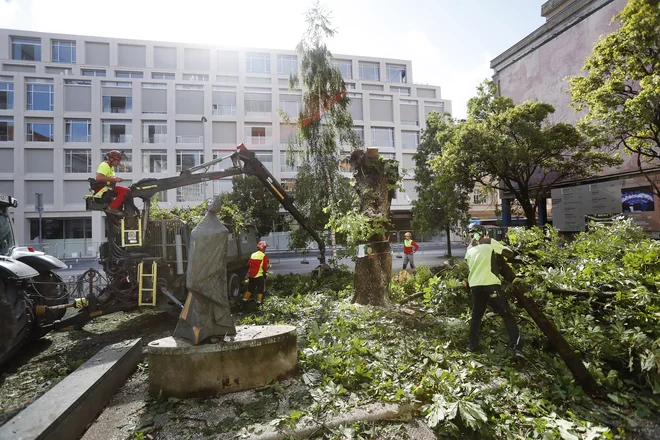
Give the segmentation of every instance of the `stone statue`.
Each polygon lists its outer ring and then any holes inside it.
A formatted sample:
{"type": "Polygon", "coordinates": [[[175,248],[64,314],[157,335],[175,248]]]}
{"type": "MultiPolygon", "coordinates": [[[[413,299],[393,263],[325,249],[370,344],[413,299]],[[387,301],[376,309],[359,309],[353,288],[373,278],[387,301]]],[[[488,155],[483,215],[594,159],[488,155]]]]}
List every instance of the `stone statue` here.
{"type": "Polygon", "coordinates": [[[186,282],[188,293],[186,301],[173,336],[188,339],[196,346],[209,337],[215,336],[236,335],[236,329],[230,311],[227,290],[226,255],[227,251],[229,231],[221,222],[217,216],[223,203],[218,196],[213,201],[208,203],[206,216],[193,230],[191,234],[191,244],[188,254],[187,278],[186,282]]]}

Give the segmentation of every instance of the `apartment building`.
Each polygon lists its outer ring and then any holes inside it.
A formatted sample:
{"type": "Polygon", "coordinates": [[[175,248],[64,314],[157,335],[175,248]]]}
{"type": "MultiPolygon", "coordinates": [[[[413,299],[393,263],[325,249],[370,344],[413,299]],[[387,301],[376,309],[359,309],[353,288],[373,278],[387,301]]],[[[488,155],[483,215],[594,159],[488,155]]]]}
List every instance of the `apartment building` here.
{"type": "MultiPolygon", "coordinates": [[[[232,48],[164,42],[118,39],[0,29],[0,192],[14,195],[21,203],[13,216],[19,243],[35,243],[39,237],[39,222],[35,207],[35,193],[43,194],[42,238],[56,255],[96,253],[96,244],[105,240],[104,213],[86,211],[82,198],[88,191],[87,179],[93,175],[105,152],[115,149],[124,151],[128,158],[117,171],[127,186],[145,177],[157,178],[175,175],[182,170],[231,153],[237,144],[244,143],[282,183],[295,179],[297,168],[286,165],[286,150],[294,127],[282,123],[280,110],[295,118],[301,105],[302,90],[289,90],[289,74],[299,72],[300,62],[295,51],[264,49],[232,48]]],[[[413,84],[411,61],[357,56],[334,55],[336,63],[348,85],[355,128],[367,147],[377,147],[384,157],[397,159],[407,172],[403,185],[406,192],[399,192],[392,204],[396,222],[408,222],[415,190],[413,157],[429,111],[451,112],[451,102],[441,98],[441,87],[413,84]]],[[[231,178],[160,193],[161,206],[197,204],[211,195],[232,190],[231,178]]]]}

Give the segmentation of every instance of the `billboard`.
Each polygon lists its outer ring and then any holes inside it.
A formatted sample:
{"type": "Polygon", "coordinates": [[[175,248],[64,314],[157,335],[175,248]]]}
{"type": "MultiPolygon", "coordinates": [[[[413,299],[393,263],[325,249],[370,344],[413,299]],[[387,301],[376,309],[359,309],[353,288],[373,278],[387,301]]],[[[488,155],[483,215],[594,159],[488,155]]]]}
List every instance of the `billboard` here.
{"type": "MultiPolygon", "coordinates": [[[[552,189],[551,193],[552,201],[552,214],[553,226],[559,231],[584,231],[590,216],[606,216],[623,215],[632,218],[634,222],[647,232],[660,231],[660,209],[656,209],[656,205],[660,202],[646,179],[642,176],[631,178],[552,189]]],[[[657,183],[660,176],[655,176],[657,183]]]]}

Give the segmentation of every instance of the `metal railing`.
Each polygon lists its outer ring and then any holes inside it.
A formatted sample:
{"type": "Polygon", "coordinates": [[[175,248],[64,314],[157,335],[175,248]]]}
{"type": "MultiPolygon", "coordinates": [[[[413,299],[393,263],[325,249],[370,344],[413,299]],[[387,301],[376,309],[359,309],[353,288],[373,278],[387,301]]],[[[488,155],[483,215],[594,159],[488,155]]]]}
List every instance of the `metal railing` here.
{"type": "Polygon", "coordinates": [[[182,135],[180,136],[176,136],[176,143],[180,143],[199,144],[203,144],[203,142],[204,136],[186,135],[182,135]]]}
{"type": "Polygon", "coordinates": [[[235,116],[236,114],[236,105],[219,105],[215,104],[213,105],[212,114],[215,115],[220,115],[235,116]]]}

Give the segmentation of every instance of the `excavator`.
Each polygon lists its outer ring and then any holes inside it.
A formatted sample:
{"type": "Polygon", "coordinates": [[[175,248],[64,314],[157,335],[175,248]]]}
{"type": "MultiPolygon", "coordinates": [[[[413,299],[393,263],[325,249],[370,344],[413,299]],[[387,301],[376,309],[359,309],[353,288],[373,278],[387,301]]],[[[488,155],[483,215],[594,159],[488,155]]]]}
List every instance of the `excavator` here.
{"type": "MultiPolygon", "coordinates": [[[[185,297],[185,260],[187,235],[181,231],[181,222],[153,224],[160,221],[149,220],[149,209],[152,198],[159,192],[238,175],[251,175],[256,177],[317,243],[319,264],[312,273],[319,278],[328,275],[331,271],[325,256],[325,243],[315,230],[310,227],[306,218],[296,207],[292,198],[270,172],[256,157],[255,153],[240,144],[232,154],[184,170],[174,177],[141,179],[130,187],[132,197],[143,200],[142,213],[133,203],[125,203],[125,209],[119,214],[106,212],[108,223],[107,241],[100,246],[100,259],[106,278],[101,286],[93,270],[88,271],[79,278],[80,290],[89,290],[83,297],[66,304],[53,306],[59,310],[46,309],[42,313],[52,313],[67,308],[78,308],[79,312],[69,317],[51,322],[40,328],[42,336],[52,330],[64,330],[79,329],[95,317],[111,313],[133,309],[142,305],[156,306],[157,296],[162,298],[176,309],[182,307],[181,298],[185,297]],[[212,170],[216,165],[228,159],[232,160],[231,167],[219,170],[212,170]]],[[[230,229],[230,246],[235,241],[235,247],[228,250],[228,259],[236,264],[231,268],[228,264],[229,296],[237,296],[241,278],[245,276],[247,257],[254,250],[256,243],[256,233],[253,229],[238,231],[227,225],[230,229]]],[[[105,211],[112,199],[110,190],[100,197],[94,197],[95,179],[90,177],[90,194],[85,196],[87,210],[105,211]]]]}

